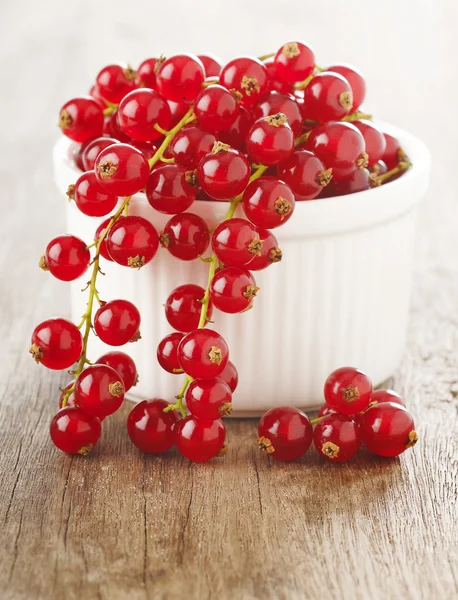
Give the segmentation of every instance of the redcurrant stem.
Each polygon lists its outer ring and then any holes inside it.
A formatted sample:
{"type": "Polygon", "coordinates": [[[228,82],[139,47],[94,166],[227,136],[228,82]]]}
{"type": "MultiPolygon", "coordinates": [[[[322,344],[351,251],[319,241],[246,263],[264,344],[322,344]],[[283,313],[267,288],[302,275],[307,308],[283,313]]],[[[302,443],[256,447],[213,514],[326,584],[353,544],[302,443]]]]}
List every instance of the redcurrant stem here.
{"type": "Polygon", "coordinates": [[[163,128],[158,124],[156,123],[154,126],[155,129],[163,135],[166,136],[168,133],[168,131],[163,128]]]}
{"type": "Polygon", "coordinates": [[[376,185],[380,185],[390,179],[395,175],[411,167],[413,164],[408,161],[400,161],[397,166],[390,170],[380,175],[371,175],[372,180],[376,185]]]}
{"type": "Polygon", "coordinates": [[[97,242],[97,240],[94,240],[92,243],[86,246],[86,249],[91,249],[91,248],[96,246],[97,242]]]}
{"type": "Polygon", "coordinates": [[[275,53],[269,53],[258,57],[258,60],[263,61],[264,61],[275,56],[275,53]]]}
{"type": "Polygon", "coordinates": [[[160,160],[165,163],[175,163],[175,159],[173,158],[167,158],[161,157],[160,160]]]}
{"type": "Polygon", "coordinates": [[[165,151],[169,145],[174,136],[186,125],[191,122],[196,118],[193,112],[193,108],[191,107],[181,120],[170,131],[166,132],[165,138],[152,158],[148,160],[150,169],[162,158],[165,151]]]}
{"type": "Polygon", "coordinates": [[[321,421],[324,417],[317,417],[317,418],[310,420],[310,422],[312,425],[316,424],[321,421]]]}
{"type": "Polygon", "coordinates": [[[106,108],[104,109],[103,114],[105,116],[110,116],[116,110],[117,106],[118,105],[111,104],[106,108]]]}
{"type": "Polygon", "coordinates": [[[313,73],[309,75],[306,79],[301,82],[294,85],[294,89],[303,89],[307,87],[307,86],[314,77],[315,75],[314,71],[313,73]]]}
{"type": "Polygon", "coordinates": [[[295,142],[295,146],[297,146],[306,141],[308,138],[311,132],[309,131],[306,132],[296,138],[295,142]]]}
{"type": "Polygon", "coordinates": [[[343,121],[347,121],[350,122],[363,119],[366,120],[372,120],[372,115],[366,113],[358,112],[360,111],[356,111],[342,118],[343,121]]]}
{"type": "Polygon", "coordinates": [[[208,87],[212,85],[214,85],[219,83],[219,79],[210,81],[205,81],[202,83],[202,87],[208,87]]]}

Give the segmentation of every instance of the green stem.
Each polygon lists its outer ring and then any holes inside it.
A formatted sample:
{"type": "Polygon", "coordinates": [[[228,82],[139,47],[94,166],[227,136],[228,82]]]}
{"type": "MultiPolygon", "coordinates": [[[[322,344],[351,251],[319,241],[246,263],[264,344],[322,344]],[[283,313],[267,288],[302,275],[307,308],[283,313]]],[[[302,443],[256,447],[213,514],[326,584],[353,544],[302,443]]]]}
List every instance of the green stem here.
{"type": "Polygon", "coordinates": [[[360,111],[356,111],[350,114],[349,114],[342,118],[343,122],[344,121],[350,122],[363,119],[366,120],[372,120],[372,115],[366,113],[358,112],[360,111]]]}
{"type": "Polygon", "coordinates": [[[373,187],[379,186],[388,181],[394,176],[399,173],[408,169],[412,166],[412,163],[406,160],[399,162],[396,167],[380,175],[374,173],[370,175],[370,182],[373,187]]]}
{"type": "Polygon", "coordinates": [[[162,159],[164,153],[167,148],[175,135],[186,125],[196,119],[193,112],[193,108],[191,107],[181,120],[166,134],[163,141],[154,155],[149,161],[148,160],[150,169],[156,164],[158,160],[162,159]]]}
{"type": "Polygon", "coordinates": [[[258,57],[258,61],[259,60],[262,62],[271,58],[275,56],[275,53],[269,53],[258,57]]]}

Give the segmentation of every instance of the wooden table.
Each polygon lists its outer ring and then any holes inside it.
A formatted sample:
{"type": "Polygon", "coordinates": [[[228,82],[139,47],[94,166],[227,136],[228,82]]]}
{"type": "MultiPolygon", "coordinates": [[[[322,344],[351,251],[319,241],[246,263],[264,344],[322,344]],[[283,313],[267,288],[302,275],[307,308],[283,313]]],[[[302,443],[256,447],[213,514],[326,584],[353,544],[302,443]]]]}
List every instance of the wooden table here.
{"type": "MultiPolygon", "coordinates": [[[[122,23],[101,4],[84,1],[61,5],[50,1],[44,10],[30,12],[20,2],[8,5],[4,41],[10,51],[1,58],[1,69],[9,86],[1,101],[7,118],[2,126],[2,176],[0,335],[2,346],[0,389],[0,595],[1,599],[70,599],[227,598],[452,599],[458,594],[457,543],[458,251],[456,185],[457,146],[456,85],[450,89],[451,80],[453,32],[440,9],[456,11],[447,1],[427,3],[428,10],[417,16],[410,38],[399,23],[410,21],[411,13],[393,0],[373,9],[374,21],[364,21],[381,49],[366,56],[364,38],[354,40],[344,58],[372,73],[373,105],[384,117],[423,135],[436,157],[430,193],[422,210],[408,345],[404,359],[391,384],[405,397],[416,418],[421,442],[399,460],[378,460],[363,453],[348,465],[324,464],[314,450],[295,464],[279,464],[259,453],[255,445],[256,421],[229,421],[230,452],[223,458],[204,465],[192,464],[172,452],[162,457],[143,456],[130,444],[124,427],[129,403],[104,426],[103,441],[88,458],[61,455],[48,440],[48,426],[57,404],[57,387],[67,382],[65,376],[36,366],[27,353],[30,332],[41,319],[54,314],[69,314],[66,287],[34,267],[48,239],[63,230],[63,201],[53,188],[50,153],[56,133],[53,127],[60,103],[83,88],[102,63],[124,56],[139,57],[147,53],[146,34],[152,32],[136,6],[122,23]],[[401,103],[386,86],[388,63],[392,83],[403,83],[401,103]],[[386,30],[390,28],[391,44],[381,50],[386,30]],[[422,43],[435,33],[431,53],[422,43]],[[413,61],[394,60],[408,50],[413,61]]],[[[361,5],[333,3],[337,19],[328,21],[329,49],[345,44],[345,27],[353,27],[353,11],[361,16],[361,5]]],[[[153,50],[203,49],[196,32],[185,30],[183,43],[173,45],[163,31],[153,50]]],[[[247,40],[245,52],[268,50],[266,41],[255,44],[243,22],[240,30],[247,40]]],[[[292,16],[288,13],[278,21],[283,32],[274,46],[288,37],[292,16]]],[[[321,7],[310,8],[307,22],[317,27],[322,24],[321,7]]],[[[313,26],[309,28],[312,42],[323,51],[324,44],[313,26]]],[[[220,35],[214,26],[209,39],[214,48],[220,35]]],[[[227,57],[231,40],[222,40],[227,57]]],[[[182,10],[188,5],[182,0],[173,9],[182,10]]]]}

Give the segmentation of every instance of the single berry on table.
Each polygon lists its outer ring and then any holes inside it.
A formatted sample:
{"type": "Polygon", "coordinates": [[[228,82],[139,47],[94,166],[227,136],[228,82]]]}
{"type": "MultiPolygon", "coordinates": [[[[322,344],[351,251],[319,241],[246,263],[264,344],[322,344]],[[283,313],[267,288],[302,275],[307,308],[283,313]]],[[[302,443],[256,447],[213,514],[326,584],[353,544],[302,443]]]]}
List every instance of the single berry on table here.
{"type": "Polygon", "coordinates": [[[114,195],[125,197],[130,196],[138,192],[144,188],[147,182],[149,175],[149,167],[148,162],[140,150],[128,144],[120,143],[108,147],[101,151],[96,160],[95,165],[95,171],[97,179],[103,188],[114,195]]]}
{"type": "Polygon", "coordinates": [[[311,200],[317,197],[330,182],[332,179],[332,168],[326,169],[322,161],[311,152],[301,149],[294,152],[289,159],[280,165],[277,170],[278,176],[281,179],[289,186],[294,194],[296,200],[311,200]]]}
{"type": "Polygon", "coordinates": [[[362,441],[369,451],[380,456],[389,457],[397,456],[402,453],[407,449],[415,445],[418,439],[412,415],[402,405],[392,402],[382,402],[372,406],[362,415],[359,424],[362,441]]]}
{"type": "Polygon", "coordinates": [[[170,127],[172,119],[170,107],[164,98],[154,90],[144,88],[135,90],[126,95],[121,101],[118,107],[117,119],[120,127],[125,134],[130,138],[137,141],[144,142],[154,141],[162,136],[161,132],[156,129],[155,124],[165,130],[170,127]]]}
{"type": "Polygon", "coordinates": [[[272,232],[264,229],[258,228],[259,236],[262,242],[261,254],[249,262],[249,271],[257,271],[262,270],[274,263],[282,261],[282,250],[278,247],[278,242],[272,232]]]}
{"type": "Polygon", "coordinates": [[[197,175],[199,184],[205,192],[211,197],[218,200],[225,200],[233,198],[242,192],[246,187],[248,183],[251,171],[250,164],[247,159],[240,151],[236,150],[221,142],[215,142],[211,152],[204,156],[200,161],[198,166],[197,175]]]}
{"type": "Polygon", "coordinates": [[[68,187],[67,194],[70,200],[74,200],[77,207],[83,214],[93,217],[99,217],[104,216],[111,212],[116,206],[118,201],[118,197],[108,191],[100,184],[94,171],[90,170],[82,173],[74,185],[73,184],[68,187]]]}
{"type": "MultiPolygon", "coordinates": [[[[200,320],[203,299],[206,291],[200,286],[192,284],[184,284],[174,289],[167,299],[165,306],[165,312],[167,320],[172,327],[178,331],[186,333],[197,328],[200,320]]],[[[206,310],[206,315],[207,319],[211,319],[213,308],[210,301],[206,310]]]]}
{"type": "Polygon", "coordinates": [[[351,367],[342,367],[332,372],[328,377],[324,385],[324,396],[327,404],[336,411],[345,415],[353,415],[362,411],[368,407],[372,394],[372,384],[368,376],[361,370],[351,367]]]}
{"type": "Polygon", "coordinates": [[[89,366],[83,370],[76,380],[74,393],[76,404],[87,414],[102,419],[118,410],[122,403],[124,398],[125,388],[118,372],[110,366],[102,364],[95,364],[89,366]]]}
{"type": "Polygon", "coordinates": [[[105,354],[98,359],[97,358],[96,364],[101,364],[106,365],[114,369],[121,378],[124,385],[125,393],[137,384],[138,376],[135,363],[131,357],[123,352],[119,351],[112,351],[105,354]]]}
{"type": "Polygon", "coordinates": [[[130,302],[123,299],[116,299],[102,304],[95,314],[94,319],[94,326],[95,332],[102,342],[112,346],[120,346],[132,341],[137,341],[140,337],[139,329],[141,320],[139,310],[130,302]]]}
{"type": "Polygon", "coordinates": [[[309,448],[312,442],[313,434],[313,429],[309,419],[303,412],[296,408],[292,407],[279,407],[271,409],[264,414],[259,423],[258,428],[258,443],[261,449],[267,454],[279,460],[286,461],[292,461],[303,455],[309,448]]]}
{"type": "Polygon", "coordinates": [[[156,87],[159,93],[163,95],[165,99],[177,102],[192,102],[201,90],[205,75],[204,67],[200,60],[196,56],[189,54],[179,54],[166,59],[160,62],[156,77],[156,87]]]}
{"type": "Polygon", "coordinates": [[[64,104],[59,113],[59,126],[64,134],[75,142],[84,142],[92,138],[102,136],[104,120],[103,110],[99,102],[88,96],[73,99],[64,104]]]}
{"type": "Polygon", "coordinates": [[[159,237],[155,228],[149,221],[139,216],[126,216],[115,223],[108,232],[106,240],[106,248],[113,261],[121,265],[133,268],[140,268],[152,260],[156,254],[159,246],[159,237]]]}
{"type": "Polygon", "coordinates": [[[194,462],[206,462],[214,457],[225,453],[225,445],[226,431],[224,425],[220,419],[212,420],[207,420],[197,419],[191,415],[177,422],[175,429],[175,441],[178,451],[186,458],[194,462]]]}
{"type": "Polygon", "coordinates": [[[57,448],[66,453],[85,455],[90,452],[101,436],[101,425],[99,419],[86,414],[82,409],[76,406],[70,406],[61,409],[53,418],[50,425],[50,435],[53,442],[57,448]]]}
{"type": "Polygon", "coordinates": [[[255,226],[267,229],[277,228],[287,222],[293,214],[295,206],[295,198],[292,190],[287,184],[275,177],[269,176],[262,176],[248,185],[243,195],[243,208],[246,216],[255,226]]]}
{"type": "Polygon", "coordinates": [[[29,351],[35,361],[52,370],[61,370],[70,368],[80,357],[83,349],[83,339],[80,330],[71,322],[62,318],[52,318],[44,321],[37,326],[32,333],[31,344],[29,351]]]}
{"type": "Polygon", "coordinates": [[[119,65],[115,64],[104,67],[98,74],[96,78],[97,89],[101,96],[110,103],[117,104],[121,101],[124,96],[133,90],[138,87],[138,81],[137,72],[128,65],[119,65]]]}
{"type": "Polygon", "coordinates": [[[189,208],[195,200],[197,188],[197,180],[194,171],[189,171],[184,167],[177,164],[165,164],[153,170],[150,175],[146,187],[146,194],[149,204],[156,210],[162,213],[169,214],[177,214],[183,212],[189,208]]]}
{"type": "Polygon", "coordinates": [[[252,161],[256,163],[269,166],[280,164],[289,158],[293,152],[294,148],[294,135],[287,118],[282,112],[276,114],[261,118],[254,122],[249,131],[246,142],[247,151],[252,161]]]}
{"type": "Polygon", "coordinates": [[[221,71],[220,76],[220,84],[230,90],[235,90],[241,94],[241,101],[245,106],[250,107],[257,103],[269,90],[269,82],[265,65],[256,58],[248,57],[238,57],[228,62],[221,71]]]}
{"type": "Polygon", "coordinates": [[[201,217],[192,213],[185,212],[172,217],[165,226],[163,231],[160,236],[160,243],[165,248],[174,256],[182,260],[194,260],[203,254],[209,245],[210,240],[210,236],[207,224],[201,217]]]}
{"type": "Polygon", "coordinates": [[[127,428],[128,434],[133,444],[143,452],[155,454],[163,453],[170,449],[175,443],[175,437],[174,428],[179,419],[178,414],[172,410],[164,412],[164,409],[168,407],[169,403],[162,399],[154,398],[154,399],[140,401],[131,411],[127,420],[127,428]]]}
{"type": "Polygon", "coordinates": [[[239,218],[233,218],[223,222],[217,227],[212,236],[212,248],[218,259],[226,266],[235,266],[242,267],[248,265],[255,256],[260,256],[263,243],[259,237],[259,233],[255,226],[247,220],[239,218]]]}
{"type": "Polygon", "coordinates": [[[316,425],[314,431],[313,438],[315,446],[319,453],[327,459],[336,462],[344,462],[349,460],[356,454],[360,447],[361,442],[358,425],[350,416],[334,413],[329,413],[320,420],[316,425]]]}
{"type": "Polygon", "coordinates": [[[157,350],[157,359],[161,367],[166,371],[173,374],[177,374],[182,371],[178,358],[178,347],[184,336],[182,332],[174,332],[163,338],[159,344],[157,350]]]}
{"type": "Polygon", "coordinates": [[[56,278],[63,281],[72,281],[82,276],[88,269],[90,262],[90,253],[85,242],[79,238],[68,234],[59,236],[50,241],[47,247],[44,255],[40,261],[40,265],[44,270],[48,270],[56,278]]]}
{"type": "Polygon", "coordinates": [[[223,371],[228,361],[229,356],[229,352],[227,344],[222,336],[214,330],[208,329],[197,329],[186,334],[182,339],[178,347],[178,359],[180,366],[186,374],[195,379],[211,379],[219,376],[223,371]]]}
{"type": "Polygon", "coordinates": [[[234,314],[242,312],[249,309],[252,305],[254,299],[259,291],[254,278],[248,270],[240,267],[227,267],[218,271],[214,276],[211,282],[210,291],[210,296],[213,306],[223,312],[234,314]]]}
{"type": "Polygon", "coordinates": [[[230,414],[232,410],[232,393],[230,388],[224,381],[219,378],[213,379],[196,379],[191,382],[186,392],[186,404],[188,409],[193,416],[198,419],[211,420],[219,419],[226,415],[230,414]]]}

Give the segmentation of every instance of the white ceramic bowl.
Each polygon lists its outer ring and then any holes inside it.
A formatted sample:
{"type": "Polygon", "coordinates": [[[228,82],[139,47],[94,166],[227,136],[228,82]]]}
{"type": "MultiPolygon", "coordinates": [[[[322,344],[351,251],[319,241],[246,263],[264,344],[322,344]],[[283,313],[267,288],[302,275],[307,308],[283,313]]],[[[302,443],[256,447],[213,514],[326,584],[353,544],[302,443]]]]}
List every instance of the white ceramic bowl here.
{"type": "MultiPolygon", "coordinates": [[[[389,377],[400,362],[404,350],[412,273],[417,205],[427,189],[430,161],[429,151],[421,141],[401,130],[381,123],[384,130],[397,136],[413,163],[413,167],[399,179],[381,187],[346,196],[296,203],[295,213],[288,223],[274,231],[283,252],[283,261],[255,274],[260,291],[253,310],[239,315],[228,315],[214,311],[214,326],[228,341],[231,359],[239,371],[239,385],[233,399],[235,416],[255,415],[277,405],[293,405],[306,408],[315,407],[322,402],[323,382],[332,369],[345,365],[357,366],[367,372],[377,385],[389,377]]],[[[142,316],[141,340],[124,348],[135,360],[140,376],[139,384],[132,390],[132,399],[137,400],[155,396],[171,400],[181,387],[183,375],[171,375],[161,369],[156,360],[157,344],[171,329],[166,320],[162,306],[170,292],[182,283],[206,284],[208,265],[200,261],[182,262],[161,248],[154,260],[139,271],[127,269],[104,260],[102,267],[107,276],[99,278],[98,286],[102,299],[127,298],[138,307],[142,316]]],[[[63,137],[56,145],[54,153],[55,178],[68,212],[68,231],[90,243],[100,220],[81,215],[73,203],[67,203],[65,193],[69,184],[75,182],[79,173],[71,161],[71,143],[63,137]]],[[[141,193],[132,198],[129,214],[145,216],[160,231],[170,217],[154,211],[141,193]]],[[[218,202],[195,202],[191,209],[213,226],[221,220],[227,209],[227,204],[218,202]]],[[[72,283],[72,317],[78,323],[88,297],[80,291],[84,283],[82,279],[72,283]]],[[[91,335],[88,355],[94,360],[109,348],[91,335]]],[[[235,214],[244,216],[240,206],[235,214]]]]}

